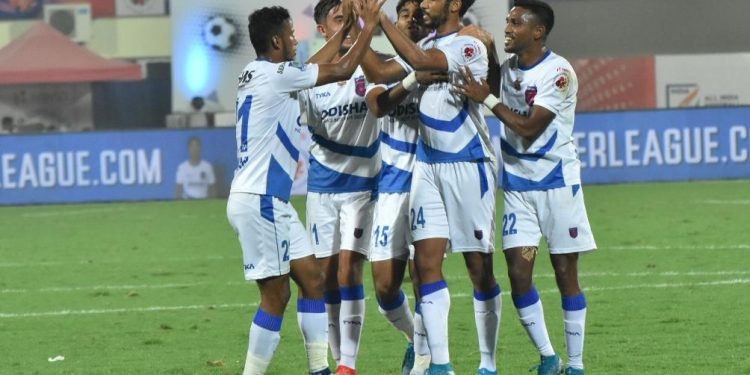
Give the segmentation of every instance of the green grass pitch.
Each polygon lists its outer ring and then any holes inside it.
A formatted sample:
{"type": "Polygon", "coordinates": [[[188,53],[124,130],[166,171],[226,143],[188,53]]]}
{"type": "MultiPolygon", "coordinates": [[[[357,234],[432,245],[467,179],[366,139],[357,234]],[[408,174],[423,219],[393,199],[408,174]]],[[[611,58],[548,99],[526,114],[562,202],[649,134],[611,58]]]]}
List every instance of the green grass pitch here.
{"type": "MultiPolygon", "coordinates": [[[[224,200],[12,207],[0,207],[0,374],[241,374],[247,343],[247,331],[259,297],[255,285],[243,281],[240,248],[227,222],[224,200]],[[66,359],[52,362],[47,359],[60,355],[66,359]]],[[[706,182],[588,186],[584,187],[590,219],[600,250],[581,259],[581,279],[589,305],[584,359],[588,374],[750,374],[750,181],[706,182]]],[[[470,285],[460,256],[451,255],[444,269],[451,290],[450,345],[457,374],[475,374],[478,358],[470,285]]],[[[362,375],[398,374],[405,341],[377,312],[376,302],[369,298],[358,366],[362,375]]],[[[511,302],[504,260],[496,256],[494,270],[504,292],[498,363],[502,374],[524,374],[539,358],[519,323],[511,302]]],[[[292,300],[284,320],[282,340],[270,368],[270,374],[306,374],[306,360],[292,300]]],[[[541,250],[534,276],[545,306],[547,323],[555,350],[565,353],[560,304],[546,250],[541,250]]],[[[293,204],[304,214],[304,200],[296,199],[293,204]]],[[[367,296],[373,296],[369,273],[366,279],[367,296]]]]}

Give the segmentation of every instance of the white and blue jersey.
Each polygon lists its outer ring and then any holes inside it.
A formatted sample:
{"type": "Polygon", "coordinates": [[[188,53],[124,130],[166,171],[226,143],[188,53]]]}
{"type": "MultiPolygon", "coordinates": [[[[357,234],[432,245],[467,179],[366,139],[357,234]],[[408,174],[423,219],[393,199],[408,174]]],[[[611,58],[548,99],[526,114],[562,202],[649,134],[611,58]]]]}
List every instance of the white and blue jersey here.
{"type": "MultiPolygon", "coordinates": [[[[411,188],[411,183],[416,154],[419,123],[419,97],[418,92],[412,92],[387,115],[379,119],[381,127],[381,150],[382,166],[378,188],[379,193],[408,193],[411,188]]],[[[385,85],[379,85],[369,88],[380,87],[387,88],[385,85]]],[[[390,87],[397,85],[393,83],[390,87]]]]}
{"type": "MultiPolygon", "coordinates": [[[[435,83],[422,90],[419,105],[420,126],[417,153],[417,160],[429,163],[487,160],[494,160],[494,153],[490,142],[489,131],[480,107],[481,103],[476,103],[461,95],[451,92],[450,87],[451,83],[435,83]]],[[[423,50],[435,48],[443,52],[448,62],[448,72],[452,83],[459,79],[459,66],[467,66],[476,79],[486,79],[488,70],[488,58],[486,48],[478,39],[467,36],[459,36],[454,33],[446,35],[426,38],[418,43],[423,50]]]]}
{"type": "Polygon", "coordinates": [[[274,63],[259,59],[248,64],[239,76],[237,100],[237,115],[236,132],[238,163],[231,186],[231,192],[249,193],[274,196],[285,201],[289,200],[292,184],[298,166],[300,133],[298,91],[315,86],[318,75],[318,66],[310,64],[300,65],[290,62],[274,63]]]}
{"type": "Polygon", "coordinates": [[[580,184],[580,166],[574,141],[573,134],[575,109],[577,101],[576,97],[578,86],[577,78],[569,62],[561,56],[548,51],[538,63],[530,67],[519,66],[516,55],[504,62],[502,69],[502,102],[515,112],[528,117],[534,105],[546,108],[556,116],[540,136],[530,142],[505,126],[501,142],[503,160],[502,183],[506,191],[523,191],[546,190],[580,184]]]}
{"type": "Polygon", "coordinates": [[[301,92],[301,102],[305,109],[312,138],[310,150],[310,164],[308,172],[308,192],[325,193],[336,193],[366,191],[376,191],[381,164],[379,149],[380,145],[380,132],[376,117],[368,110],[365,98],[367,83],[362,70],[359,66],[349,80],[317,87],[301,92]]]}

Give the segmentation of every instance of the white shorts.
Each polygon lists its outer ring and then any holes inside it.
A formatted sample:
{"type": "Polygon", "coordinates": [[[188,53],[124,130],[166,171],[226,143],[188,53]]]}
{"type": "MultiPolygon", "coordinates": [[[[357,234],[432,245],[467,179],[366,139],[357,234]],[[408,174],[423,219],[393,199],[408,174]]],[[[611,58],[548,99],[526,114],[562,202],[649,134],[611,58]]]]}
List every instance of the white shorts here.
{"type": "Polygon", "coordinates": [[[587,216],[584,201],[583,192],[578,184],[561,188],[539,191],[505,191],[504,196],[504,209],[502,233],[503,249],[527,246],[538,247],[542,236],[546,238],[551,254],[559,254],[590,251],[597,249],[587,216]]]}
{"type": "Polygon", "coordinates": [[[272,196],[243,193],[231,193],[228,199],[227,208],[227,215],[230,223],[238,237],[243,254],[245,280],[255,280],[288,274],[290,270],[289,261],[312,255],[309,239],[295,209],[289,203],[272,196]]]}
{"type": "Polygon", "coordinates": [[[340,193],[322,193],[308,192],[307,197],[307,228],[314,253],[317,258],[323,258],[338,254],[341,249],[354,251],[368,256],[371,242],[372,222],[376,199],[372,192],[367,191],[362,192],[340,193]]]}
{"type": "Polygon", "coordinates": [[[380,193],[377,201],[373,223],[372,240],[372,244],[370,256],[370,261],[381,261],[393,259],[406,260],[410,257],[413,257],[413,252],[411,244],[411,232],[409,229],[409,193],[380,193]]]}
{"type": "Polygon", "coordinates": [[[486,253],[494,253],[495,221],[495,201],[496,181],[494,164],[488,161],[441,163],[429,164],[417,160],[414,170],[410,198],[410,225],[414,242],[431,238],[448,238],[451,252],[461,252],[476,251],[486,253]]]}

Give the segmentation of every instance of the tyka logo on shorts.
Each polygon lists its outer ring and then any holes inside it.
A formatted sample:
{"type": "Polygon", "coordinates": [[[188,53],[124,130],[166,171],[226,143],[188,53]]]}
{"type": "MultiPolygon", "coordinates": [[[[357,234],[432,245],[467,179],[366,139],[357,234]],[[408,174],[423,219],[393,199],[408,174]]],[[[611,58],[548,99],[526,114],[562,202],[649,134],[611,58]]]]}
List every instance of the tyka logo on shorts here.
{"type": "Polygon", "coordinates": [[[244,266],[244,270],[246,271],[255,269],[254,265],[252,263],[250,264],[245,264],[244,266]]]}
{"type": "Polygon", "coordinates": [[[361,237],[363,233],[363,229],[361,228],[355,228],[354,231],[354,237],[358,239],[361,238],[361,237]]]}
{"type": "Polygon", "coordinates": [[[569,233],[570,237],[576,239],[578,235],[578,228],[576,227],[572,227],[574,228],[569,228],[569,233]]]}

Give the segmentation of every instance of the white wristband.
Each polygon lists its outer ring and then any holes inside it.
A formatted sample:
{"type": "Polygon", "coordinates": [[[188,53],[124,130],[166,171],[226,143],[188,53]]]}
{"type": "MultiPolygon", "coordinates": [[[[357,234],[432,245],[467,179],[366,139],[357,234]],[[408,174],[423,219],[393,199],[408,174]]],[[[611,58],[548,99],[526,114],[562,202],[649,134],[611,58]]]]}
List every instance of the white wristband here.
{"type": "Polygon", "coordinates": [[[484,105],[492,111],[495,106],[500,103],[500,102],[497,97],[496,98],[493,94],[489,94],[485,100],[483,102],[484,105]]]}
{"type": "Polygon", "coordinates": [[[416,73],[417,72],[413,71],[411,73],[404,78],[401,82],[402,85],[405,90],[410,92],[414,90],[418,87],[418,82],[416,78],[416,73]]]}

